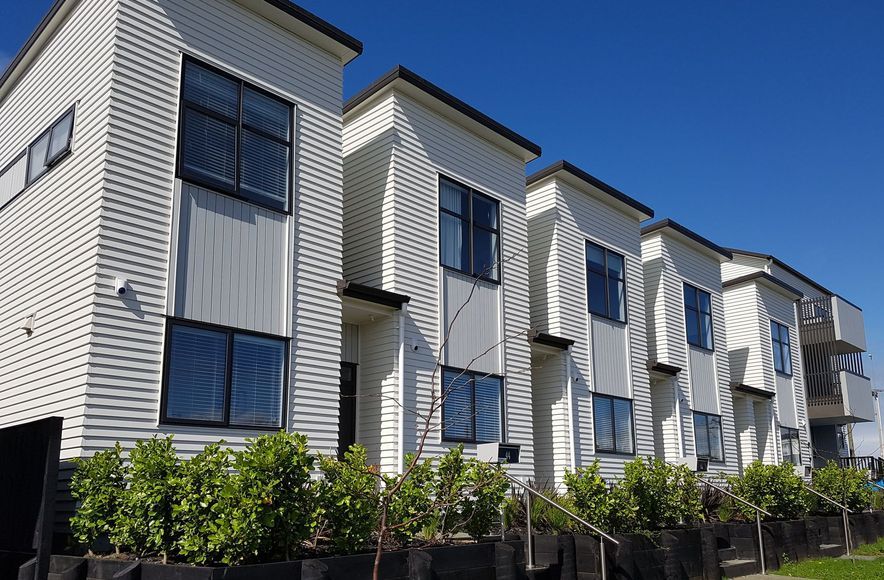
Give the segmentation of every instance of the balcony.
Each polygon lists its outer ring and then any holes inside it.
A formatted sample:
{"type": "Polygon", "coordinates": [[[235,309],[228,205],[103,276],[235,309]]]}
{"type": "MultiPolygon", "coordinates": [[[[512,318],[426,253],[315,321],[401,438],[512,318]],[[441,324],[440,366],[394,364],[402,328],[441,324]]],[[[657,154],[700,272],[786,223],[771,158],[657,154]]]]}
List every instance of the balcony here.
{"type": "Polygon", "coordinates": [[[865,352],[867,347],[864,326],[864,319],[862,310],[838,296],[827,296],[818,298],[807,298],[801,301],[801,341],[803,345],[817,345],[831,343],[834,349],[834,354],[844,354],[865,352]]]}
{"type": "Polygon", "coordinates": [[[839,462],[841,467],[844,468],[850,467],[869,472],[869,478],[873,480],[879,480],[884,478],[884,458],[869,456],[861,456],[859,457],[852,456],[848,457],[840,457],[839,462]]]}

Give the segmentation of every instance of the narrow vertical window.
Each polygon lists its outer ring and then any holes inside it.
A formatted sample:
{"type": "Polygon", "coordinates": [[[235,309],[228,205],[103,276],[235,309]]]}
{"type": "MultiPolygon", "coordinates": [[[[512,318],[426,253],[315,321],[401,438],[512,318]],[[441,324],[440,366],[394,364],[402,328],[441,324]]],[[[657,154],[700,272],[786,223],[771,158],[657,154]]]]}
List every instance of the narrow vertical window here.
{"type": "Polygon", "coordinates": [[[500,232],[499,219],[499,203],[473,189],[443,177],[439,181],[440,213],[440,262],[443,266],[494,282],[499,281],[499,238],[500,232]]]}
{"type": "Polygon", "coordinates": [[[624,257],[592,242],[586,241],[586,266],[588,301],[588,309],[591,313],[622,322],[626,322],[625,267],[625,261],[624,257]]]}
{"type": "Polygon", "coordinates": [[[684,302],[687,343],[709,350],[713,350],[712,309],[710,293],[684,283],[684,302]]]}
{"type": "Polygon", "coordinates": [[[593,415],[596,451],[601,452],[624,454],[634,454],[633,407],[633,400],[597,394],[593,394],[593,415]]]}
{"type": "Polygon", "coordinates": [[[801,465],[800,443],[799,430],[794,428],[782,427],[780,429],[782,449],[782,459],[784,463],[790,463],[794,465],[801,465]]]}
{"type": "Polygon", "coordinates": [[[697,457],[703,457],[718,460],[723,460],[723,449],[721,423],[721,417],[714,415],[701,413],[695,411],[693,415],[695,442],[695,449],[697,457]]]}
{"type": "Polygon", "coordinates": [[[771,321],[771,336],[775,371],[788,375],[792,374],[791,350],[790,345],[789,327],[772,320],[771,321]]]}
{"type": "Polygon", "coordinates": [[[502,409],[502,399],[503,379],[497,376],[455,369],[446,368],[443,372],[442,438],[446,441],[456,441],[481,443],[501,441],[502,409]]]}

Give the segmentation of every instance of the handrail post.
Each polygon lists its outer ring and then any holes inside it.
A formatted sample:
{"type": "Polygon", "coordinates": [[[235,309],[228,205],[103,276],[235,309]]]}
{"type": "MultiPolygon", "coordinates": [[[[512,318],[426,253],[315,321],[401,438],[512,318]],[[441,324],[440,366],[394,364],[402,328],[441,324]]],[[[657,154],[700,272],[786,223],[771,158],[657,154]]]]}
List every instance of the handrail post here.
{"type": "Polygon", "coordinates": [[[600,554],[601,580],[606,580],[607,578],[606,562],[605,547],[605,538],[601,536],[599,537],[600,545],[600,554]]]}
{"type": "Polygon", "coordinates": [[[849,525],[849,521],[846,507],[842,509],[842,516],[844,525],[845,535],[845,539],[846,555],[850,557],[850,546],[849,525]]]}
{"type": "Polygon", "coordinates": [[[506,529],[505,510],[503,505],[501,505],[500,510],[500,514],[501,536],[501,541],[506,541],[506,529]]]}
{"type": "Polygon", "coordinates": [[[757,530],[759,542],[759,554],[760,558],[761,570],[762,575],[766,575],[766,566],[763,542],[763,539],[761,523],[761,512],[757,509],[755,510],[756,516],[756,520],[757,530]]]}
{"type": "Polygon", "coordinates": [[[531,512],[532,500],[530,492],[525,494],[526,500],[526,509],[527,531],[527,566],[529,570],[535,568],[534,555],[532,520],[532,516],[531,512]]]}

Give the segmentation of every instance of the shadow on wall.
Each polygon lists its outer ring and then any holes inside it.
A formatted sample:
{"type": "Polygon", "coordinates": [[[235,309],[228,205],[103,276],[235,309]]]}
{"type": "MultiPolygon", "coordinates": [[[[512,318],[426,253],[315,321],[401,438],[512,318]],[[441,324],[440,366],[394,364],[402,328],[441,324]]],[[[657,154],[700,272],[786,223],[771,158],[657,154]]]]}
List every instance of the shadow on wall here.
{"type": "Polygon", "coordinates": [[[747,347],[744,348],[732,349],[728,351],[731,379],[732,383],[743,384],[745,381],[745,375],[750,353],[750,349],[747,347]]]}

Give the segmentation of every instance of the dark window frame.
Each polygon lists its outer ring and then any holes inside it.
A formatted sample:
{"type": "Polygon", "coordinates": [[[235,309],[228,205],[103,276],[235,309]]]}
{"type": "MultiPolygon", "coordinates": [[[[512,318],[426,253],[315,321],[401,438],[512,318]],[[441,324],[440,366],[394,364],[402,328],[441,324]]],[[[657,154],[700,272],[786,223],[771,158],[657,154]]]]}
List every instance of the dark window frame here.
{"type": "Polygon", "coordinates": [[[24,155],[27,157],[25,164],[25,185],[23,191],[37,182],[57,165],[72,152],[73,139],[76,117],[76,105],[72,105],[60,115],[44,130],[28,144],[24,153],[19,155],[5,168],[4,172],[24,155]],[[65,147],[53,156],[49,157],[49,148],[51,144],[51,134],[53,129],[61,123],[69,114],[71,118],[71,126],[65,147]],[[41,172],[35,176],[31,174],[31,161],[32,151],[35,145],[45,137],[49,139],[41,172]]]}
{"type": "Polygon", "coordinates": [[[160,405],[160,425],[172,425],[202,427],[221,427],[235,429],[274,432],[286,428],[287,420],[288,391],[290,364],[290,347],[291,339],[270,334],[236,328],[223,325],[212,324],[172,317],[168,317],[166,321],[163,361],[161,398],[160,405]],[[171,364],[171,331],[173,326],[186,326],[199,329],[227,334],[226,352],[224,402],[224,421],[210,421],[174,418],[167,417],[167,410],[171,364]],[[230,422],[230,406],[232,390],[233,362],[233,338],[236,334],[247,335],[276,340],[283,343],[283,369],[280,423],[275,426],[244,425],[230,422]]]}
{"type": "Polygon", "coordinates": [[[709,292],[684,281],[683,286],[683,304],[685,311],[685,327],[687,332],[688,318],[688,310],[695,312],[697,316],[697,327],[696,329],[700,344],[691,341],[690,337],[690,333],[686,332],[687,343],[692,346],[711,352],[715,351],[714,324],[714,320],[712,302],[712,294],[709,292]],[[701,293],[708,297],[709,307],[709,311],[710,345],[703,345],[702,319],[701,317],[707,315],[701,310],[700,303],[700,297],[701,293]],[[685,293],[688,287],[695,291],[695,300],[693,305],[688,305],[685,293]]]}
{"type": "Polygon", "coordinates": [[[499,379],[500,383],[499,438],[501,444],[506,441],[504,425],[506,425],[505,402],[505,377],[494,373],[471,371],[449,366],[441,366],[441,384],[440,388],[443,396],[441,411],[441,441],[457,443],[489,443],[477,440],[476,420],[477,412],[471,413],[471,424],[472,438],[451,437],[446,435],[445,416],[445,409],[447,398],[444,393],[445,383],[445,372],[451,372],[468,377],[471,385],[471,405],[474,410],[476,406],[475,377],[499,379]]]}
{"type": "Polygon", "coordinates": [[[294,175],[296,135],[295,122],[295,105],[288,99],[238,77],[233,74],[187,54],[182,54],[180,70],[179,102],[176,153],[176,176],[184,181],[227,195],[281,214],[292,215],[292,200],[295,187],[294,175]],[[186,110],[190,110],[235,127],[234,175],[234,188],[193,173],[188,173],[184,167],[183,152],[183,142],[186,110]],[[284,208],[268,202],[268,197],[243,192],[241,185],[242,169],[242,144],[244,130],[289,148],[288,163],[288,186],[284,208]],[[185,84],[186,66],[188,62],[223,77],[238,84],[238,110],[235,120],[222,114],[187,100],[185,96],[185,84]],[[259,128],[250,126],[244,122],[243,107],[245,88],[259,93],[289,108],[289,139],[285,140],[259,128]]]}
{"type": "Polygon", "coordinates": [[[775,320],[771,319],[770,323],[771,348],[771,352],[774,363],[775,372],[787,376],[791,377],[793,373],[791,343],[790,327],[775,320]],[[775,343],[780,345],[780,356],[776,357],[775,343]],[[788,349],[788,369],[786,369],[786,364],[785,349],[788,349]],[[786,340],[785,344],[782,339],[784,329],[786,340]],[[774,335],[774,329],[776,329],[776,338],[774,335]]]}
{"type": "Polygon", "coordinates": [[[636,446],[635,420],[635,408],[634,399],[619,396],[593,392],[592,410],[593,418],[593,440],[595,453],[599,453],[611,455],[630,456],[637,456],[636,446]],[[613,403],[614,400],[621,400],[630,402],[630,415],[631,419],[630,430],[632,451],[630,452],[617,450],[616,434],[617,432],[617,421],[613,403]],[[613,449],[599,447],[598,440],[598,423],[596,419],[595,406],[596,399],[603,399],[610,400],[613,449]]]}
{"type": "Polygon", "coordinates": [[[692,421],[695,441],[694,448],[697,457],[710,459],[710,461],[723,462],[725,454],[723,435],[723,429],[722,416],[717,414],[700,412],[692,410],[692,421]],[[704,433],[708,448],[710,451],[709,455],[700,454],[696,442],[698,436],[696,419],[699,415],[706,418],[704,433]],[[719,448],[721,451],[721,457],[712,456],[712,441],[708,418],[713,417],[718,419],[719,431],[718,429],[719,448]]]}
{"type": "Polygon", "coordinates": [[[618,252],[611,250],[606,247],[587,239],[585,240],[584,255],[584,261],[586,288],[587,310],[590,314],[620,323],[627,324],[629,316],[628,309],[626,274],[627,264],[626,257],[618,252]],[[611,279],[609,275],[608,260],[609,254],[613,254],[621,259],[623,266],[623,275],[622,279],[613,278],[622,283],[623,293],[623,319],[611,315],[610,290],[610,285],[611,279]],[[604,276],[605,280],[605,304],[606,312],[602,313],[591,310],[590,289],[590,272],[604,276]],[[590,245],[602,251],[605,257],[604,272],[600,272],[596,269],[590,267],[587,250],[590,245]]]}
{"type": "Polygon", "coordinates": [[[802,465],[802,457],[800,435],[800,429],[783,426],[780,426],[781,454],[781,459],[784,463],[788,462],[794,465],[802,465]],[[791,451],[795,452],[797,456],[797,464],[791,461],[786,459],[785,448],[785,441],[790,441],[789,446],[791,451]],[[784,432],[788,433],[791,436],[787,437],[783,436],[784,432]],[[794,441],[794,445],[790,442],[794,441]]]}
{"type": "Polygon", "coordinates": [[[441,234],[441,216],[440,214],[439,242],[439,263],[443,268],[461,273],[494,284],[501,284],[502,274],[502,264],[500,258],[502,241],[501,236],[502,218],[500,210],[500,201],[466,184],[442,174],[438,174],[437,186],[439,211],[462,221],[468,229],[469,241],[468,269],[467,270],[443,264],[441,234]],[[486,276],[474,271],[474,229],[478,229],[497,235],[497,241],[496,255],[494,258],[497,271],[497,277],[486,276]],[[441,187],[443,181],[447,181],[468,191],[468,218],[442,207],[441,187]],[[496,210],[498,227],[495,229],[475,222],[473,214],[473,197],[479,197],[493,204],[496,210]]]}

